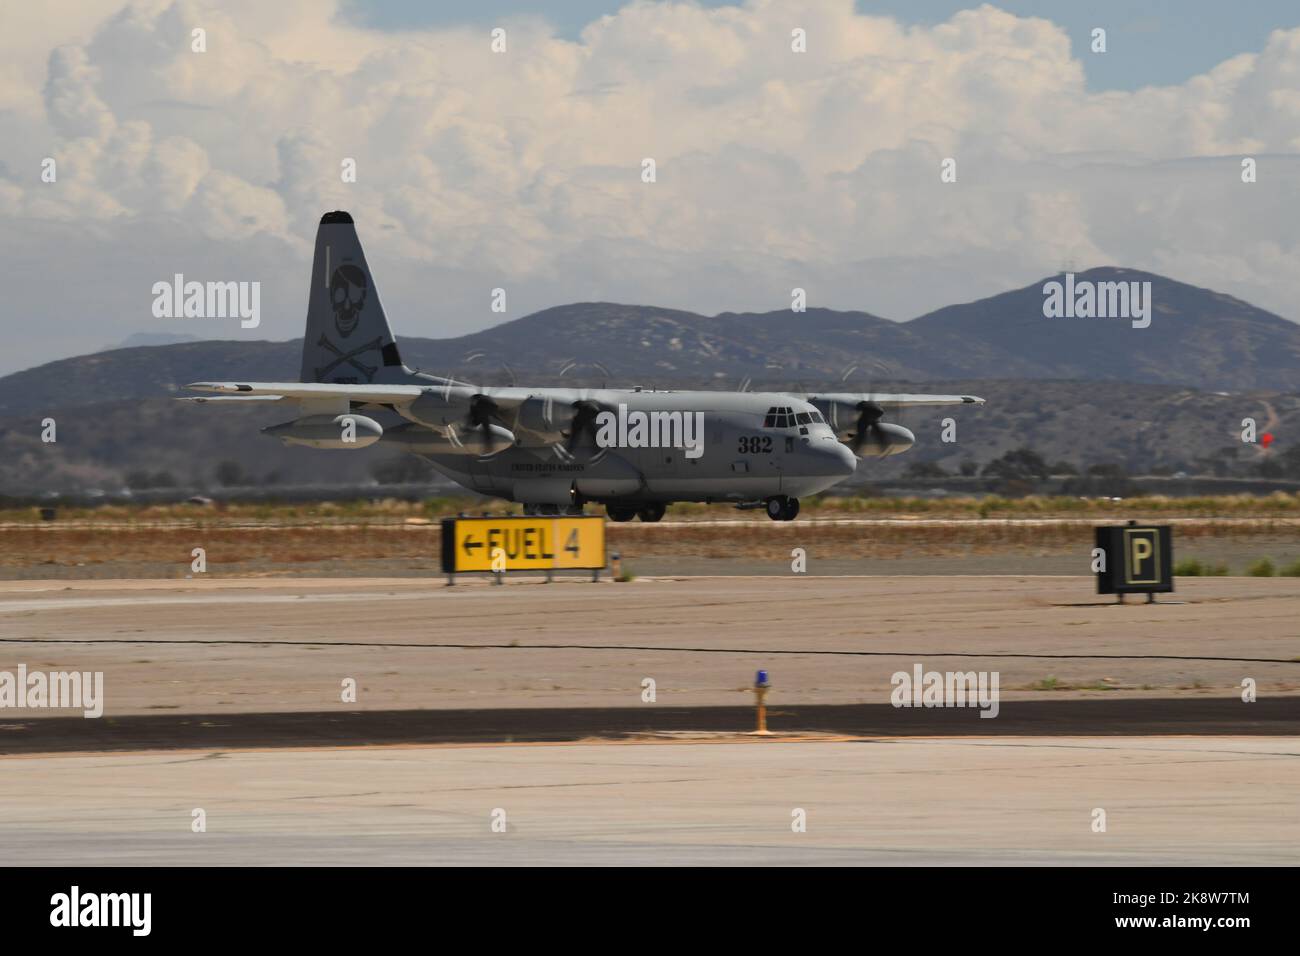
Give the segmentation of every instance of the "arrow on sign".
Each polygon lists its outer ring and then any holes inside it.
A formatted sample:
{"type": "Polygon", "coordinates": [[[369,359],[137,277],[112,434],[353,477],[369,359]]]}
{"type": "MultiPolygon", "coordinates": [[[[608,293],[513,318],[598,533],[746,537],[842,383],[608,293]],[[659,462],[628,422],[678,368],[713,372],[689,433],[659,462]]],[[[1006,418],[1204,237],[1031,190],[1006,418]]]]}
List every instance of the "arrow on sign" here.
{"type": "Polygon", "coordinates": [[[474,541],[467,536],[463,543],[463,547],[466,553],[472,555],[474,549],[486,546],[483,542],[474,541]]]}

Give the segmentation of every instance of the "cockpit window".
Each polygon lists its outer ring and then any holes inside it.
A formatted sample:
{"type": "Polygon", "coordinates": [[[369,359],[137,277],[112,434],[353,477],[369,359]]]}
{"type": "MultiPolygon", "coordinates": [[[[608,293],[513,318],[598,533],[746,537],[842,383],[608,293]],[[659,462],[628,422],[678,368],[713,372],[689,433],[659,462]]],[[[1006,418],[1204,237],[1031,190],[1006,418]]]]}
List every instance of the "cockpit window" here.
{"type": "Polygon", "coordinates": [[[792,428],[796,425],[825,425],[827,420],[822,418],[822,412],[816,411],[805,411],[797,412],[788,406],[775,406],[767,409],[767,415],[763,415],[763,428],[792,428]]]}
{"type": "Polygon", "coordinates": [[[773,407],[768,409],[763,422],[763,427],[780,429],[794,427],[796,424],[802,426],[814,423],[825,423],[820,414],[816,411],[795,413],[791,407],[773,407]]]}

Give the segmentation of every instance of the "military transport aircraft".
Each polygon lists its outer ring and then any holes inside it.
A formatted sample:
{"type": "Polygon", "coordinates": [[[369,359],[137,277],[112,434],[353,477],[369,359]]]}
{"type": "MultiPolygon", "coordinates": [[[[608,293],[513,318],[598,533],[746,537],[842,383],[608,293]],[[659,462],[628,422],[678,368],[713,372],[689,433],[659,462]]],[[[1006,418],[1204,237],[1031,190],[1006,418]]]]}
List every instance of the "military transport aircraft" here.
{"type": "Polygon", "coordinates": [[[882,421],[886,408],[983,404],[983,398],[955,395],[826,393],[813,394],[552,387],[483,387],[416,371],[404,366],[350,215],[339,210],[323,215],[317,234],[299,382],[199,382],[187,387],[213,395],[185,399],[194,402],[263,400],[296,408],[296,418],[263,430],[287,443],[319,448],[356,449],[383,442],[419,455],[465,489],[522,503],[529,514],[579,513],[587,502],[603,503],[611,520],[659,521],[672,501],[730,502],[741,508],[763,507],[773,520],[792,520],[799,511],[799,497],[815,494],[854,474],[859,459],[899,454],[912,447],[914,435],[904,427],[882,421]],[[382,425],[375,415],[398,422],[382,425]]]}

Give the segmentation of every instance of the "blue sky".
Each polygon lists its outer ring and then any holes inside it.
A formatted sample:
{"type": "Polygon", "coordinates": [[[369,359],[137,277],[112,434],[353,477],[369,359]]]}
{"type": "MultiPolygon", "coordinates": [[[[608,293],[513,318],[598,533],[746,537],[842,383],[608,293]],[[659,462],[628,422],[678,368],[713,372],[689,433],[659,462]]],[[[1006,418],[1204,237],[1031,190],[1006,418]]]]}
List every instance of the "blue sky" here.
{"type": "MultiPolygon", "coordinates": [[[[993,5],[1017,15],[1045,17],[1065,28],[1072,38],[1075,56],[1084,61],[1090,90],[1133,90],[1144,86],[1178,84],[1239,53],[1259,51],[1272,30],[1300,25],[1300,5],[1292,0],[1248,0],[1239,3],[1222,0],[1004,0],[993,5]],[[1100,26],[1107,30],[1108,52],[1100,56],[1090,53],[1092,28],[1100,26]]],[[[584,25],[625,5],[621,0],[566,0],[550,3],[532,3],[515,0],[477,0],[471,3],[428,2],[424,0],[349,0],[349,10],[357,23],[390,30],[464,24],[487,25],[511,15],[543,16],[561,36],[576,37],[584,25]]],[[[860,13],[888,15],[908,24],[929,25],[946,20],[957,11],[980,5],[966,0],[861,0],[855,5],[860,13]]],[[[700,7],[728,6],[720,0],[700,0],[700,7]]]]}

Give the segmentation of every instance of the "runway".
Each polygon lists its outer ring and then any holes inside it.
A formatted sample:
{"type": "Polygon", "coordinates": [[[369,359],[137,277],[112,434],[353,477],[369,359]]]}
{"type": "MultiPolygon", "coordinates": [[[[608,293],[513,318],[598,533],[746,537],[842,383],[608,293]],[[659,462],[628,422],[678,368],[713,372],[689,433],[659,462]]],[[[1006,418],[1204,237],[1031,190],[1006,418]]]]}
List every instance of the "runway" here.
{"type": "Polygon", "coordinates": [[[1185,583],[1167,604],[1118,606],[1096,599],[1090,578],[1011,576],[789,577],[657,577],[622,583],[516,579],[498,588],[478,578],[447,589],[439,579],[8,582],[0,586],[0,669],[103,670],[105,707],[100,720],[37,709],[0,712],[0,854],[29,862],[79,864],[733,864],[1300,863],[1300,823],[1291,797],[1300,781],[1300,642],[1294,630],[1300,579],[1209,578],[1185,583]],[[928,669],[998,672],[1002,684],[998,718],[982,719],[977,708],[893,708],[891,675],[919,664],[928,669]],[[770,672],[769,723],[777,738],[753,738],[752,674],[761,666],[770,672]],[[191,832],[194,809],[204,810],[207,832],[191,832]],[[1259,700],[1242,700],[1245,678],[1256,682],[1259,700]],[[355,679],[357,700],[344,701],[340,686],[355,679]],[[1107,831],[1093,832],[1096,809],[1106,810],[1107,831]],[[806,815],[806,832],[791,830],[796,810],[806,815]],[[496,810],[504,811],[505,832],[491,829],[496,810]]]}
{"type": "MultiPolygon", "coordinates": [[[[448,588],[435,579],[6,582],[0,585],[0,671],[17,667],[104,672],[106,716],[378,711],[641,708],[646,679],[654,681],[655,706],[698,709],[747,706],[755,669],[770,671],[772,707],[887,704],[893,674],[919,663],[929,669],[998,671],[1002,700],[1189,698],[1240,701],[1243,680],[1254,680],[1261,698],[1300,698],[1300,639],[1294,627],[1300,579],[1206,578],[1182,582],[1166,604],[1116,606],[1094,595],[1089,578],[1007,576],[811,577],[790,574],[782,578],[653,578],[630,583],[518,580],[497,588],[479,579],[448,588]],[[345,678],[358,684],[355,703],[341,699],[345,678]]],[[[6,720],[58,718],[50,712],[14,710],[6,720]]]]}
{"type": "Polygon", "coordinates": [[[535,745],[11,757],[0,759],[0,848],[6,859],[45,864],[136,865],[751,864],[1083,864],[1294,865],[1300,862],[1300,820],[1293,801],[1300,784],[1300,738],[1008,738],[999,739],[535,745]],[[203,810],[206,832],[192,832],[195,809],[203,810]],[[1104,810],[1104,833],[1093,829],[1104,810]],[[791,829],[802,815],[804,833],[791,829]]]}

